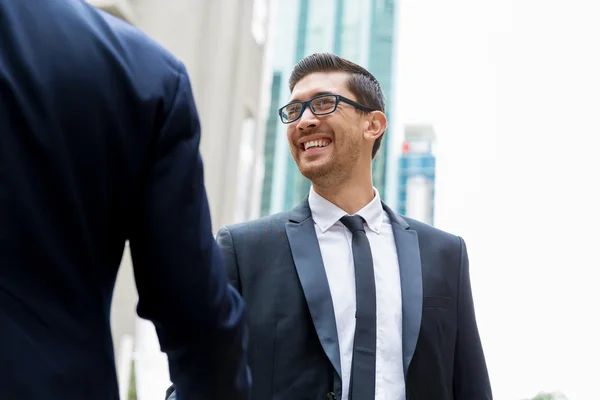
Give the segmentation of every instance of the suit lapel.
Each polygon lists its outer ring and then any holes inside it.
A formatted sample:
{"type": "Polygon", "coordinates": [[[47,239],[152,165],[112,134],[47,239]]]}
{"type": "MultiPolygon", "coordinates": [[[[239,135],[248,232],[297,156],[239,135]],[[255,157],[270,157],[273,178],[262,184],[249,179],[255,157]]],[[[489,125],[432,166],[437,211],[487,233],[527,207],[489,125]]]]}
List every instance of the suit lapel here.
{"type": "Polygon", "coordinates": [[[341,377],[340,353],[333,304],[318,241],[308,203],[306,198],[303,203],[291,211],[290,221],[286,225],[286,230],[294,262],[297,272],[319,340],[325,352],[335,369],[339,377],[341,377]]]}
{"type": "Polygon", "coordinates": [[[403,359],[405,377],[414,354],[421,325],[423,294],[421,260],[417,232],[410,229],[408,223],[394,212],[383,202],[384,209],[389,215],[392,225],[398,258],[400,272],[402,303],[402,325],[403,359]]]}
{"type": "MultiPolygon", "coordinates": [[[[286,231],[295,265],[299,278],[318,337],[323,348],[339,377],[341,377],[340,353],[333,304],[318,241],[308,203],[306,199],[297,207],[291,211],[290,220],[286,225],[286,231]]],[[[417,232],[410,229],[408,223],[389,208],[386,204],[382,203],[391,220],[399,263],[402,295],[402,316],[403,364],[405,377],[412,360],[416,347],[421,325],[423,296],[421,260],[417,232]]]]}

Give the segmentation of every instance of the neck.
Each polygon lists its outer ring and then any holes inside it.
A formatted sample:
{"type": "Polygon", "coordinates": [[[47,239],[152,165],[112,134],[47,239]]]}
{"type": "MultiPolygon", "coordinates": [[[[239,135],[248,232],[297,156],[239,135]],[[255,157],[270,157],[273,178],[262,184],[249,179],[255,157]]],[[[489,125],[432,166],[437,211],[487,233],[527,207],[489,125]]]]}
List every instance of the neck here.
{"type": "Polygon", "coordinates": [[[373,187],[371,174],[365,179],[351,179],[346,182],[331,186],[325,187],[313,183],[313,187],[315,192],[350,215],[354,214],[360,210],[372,201],[375,195],[373,187]]]}

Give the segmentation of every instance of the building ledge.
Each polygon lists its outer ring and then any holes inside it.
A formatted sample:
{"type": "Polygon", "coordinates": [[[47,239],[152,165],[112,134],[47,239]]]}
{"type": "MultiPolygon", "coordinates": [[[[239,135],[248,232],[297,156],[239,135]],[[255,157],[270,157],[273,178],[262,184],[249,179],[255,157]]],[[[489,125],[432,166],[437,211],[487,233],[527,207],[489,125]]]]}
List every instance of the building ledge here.
{"type": "Polygon", "coordinates": [[[133,9],[131,5],[130,0],[87,0],[90,4],[97,8],[107,12],[131,24],[134,24],[133,9]]]}

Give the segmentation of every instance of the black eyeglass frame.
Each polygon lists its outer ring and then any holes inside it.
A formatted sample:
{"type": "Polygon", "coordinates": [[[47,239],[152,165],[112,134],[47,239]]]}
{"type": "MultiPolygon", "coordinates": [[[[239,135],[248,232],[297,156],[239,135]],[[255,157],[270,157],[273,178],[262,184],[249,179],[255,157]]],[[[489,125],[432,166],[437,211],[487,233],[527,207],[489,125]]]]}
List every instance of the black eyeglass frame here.
{"type": "Polygon", "coordinates": [[[348,104],[359,110],[367,112],[372,112],[377,110],[362,105],[343,96],[335,94],[321,94],[311,99],[304,101],[293,101],[281,107],[278,111],[281,121],[285,124],[289,124],[296,121],[301,118],[306,108],[310,107],[311,111],[314,115],[319,116],[328,115],[334,113],[337,109],[340,102],[348,104]],[[311,104],[314,100],[325,97],[332,97],[336,98],[335,104],[332,110],[325,113],[320,113],[313,109],[311,104]],[[302,106],[297,118],[292,120],[284,121],[283,110],[293,104],[301,104],[302,106]]]}

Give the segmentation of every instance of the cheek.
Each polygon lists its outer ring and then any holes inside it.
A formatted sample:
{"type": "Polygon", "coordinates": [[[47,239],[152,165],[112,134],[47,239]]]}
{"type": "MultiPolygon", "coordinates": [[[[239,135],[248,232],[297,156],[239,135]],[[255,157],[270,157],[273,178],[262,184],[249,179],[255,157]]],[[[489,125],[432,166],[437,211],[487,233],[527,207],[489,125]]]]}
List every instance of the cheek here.
{"type": "Polygon", "coordinates": [[[293,146],[294,140],[294,133],[293,129],[289,128],[288,127],[287,134],[288,143],[290,147],[295,147],[293,146]]]}

